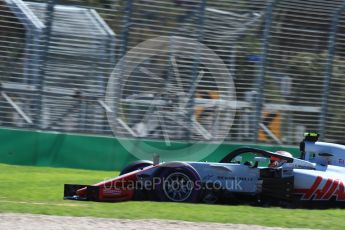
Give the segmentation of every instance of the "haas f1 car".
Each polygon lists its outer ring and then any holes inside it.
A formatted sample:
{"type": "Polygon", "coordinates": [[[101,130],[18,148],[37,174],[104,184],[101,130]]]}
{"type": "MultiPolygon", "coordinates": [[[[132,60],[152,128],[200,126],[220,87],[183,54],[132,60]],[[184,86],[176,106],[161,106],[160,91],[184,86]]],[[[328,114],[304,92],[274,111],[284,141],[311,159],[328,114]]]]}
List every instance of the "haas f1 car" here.
{"type": "Polygon", "coordinates": [[[228,154],[219,163],[201,162],[175,162],[155,163],[148,161],[140,161],[132,163],[122,170],[120,176],[92,185],[65,185],[64,199],[104,201],[112,202],[134,200],[151,200],[181,202],[194,202],[244,204],[279,205],[288,207],[301,206],[323,207],[334,206],[340,207],[345,205],[345,167],[327,164],[327,162],[311,162],[293,157],[288,153],[283,151],[273,152],[252,148],[240,148],[228,154]]]}

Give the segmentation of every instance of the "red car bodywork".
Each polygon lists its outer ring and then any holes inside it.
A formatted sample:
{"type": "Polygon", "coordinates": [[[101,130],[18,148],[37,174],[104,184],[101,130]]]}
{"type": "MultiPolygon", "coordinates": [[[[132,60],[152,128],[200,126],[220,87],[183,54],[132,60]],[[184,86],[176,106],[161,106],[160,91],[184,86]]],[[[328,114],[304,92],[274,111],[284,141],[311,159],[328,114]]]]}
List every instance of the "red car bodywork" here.
{"type": "Polygon", "coordinates": [[[93,195],[92,200],[101,201],[110,201],[114,202],[132,200],[134,196],[138,178],[137,177],[138,172],[143,172],[156,166],[151,166],[146,169],[134,171],[111,179],[100,182],[91,186],[81,186],[81,188],[77,188],[72,191],[66,193],[66,190],[70,190],[68,188],[69,185],[65,185],[65,199],[82,200],[89,200],[90,190],[93,195]]]}

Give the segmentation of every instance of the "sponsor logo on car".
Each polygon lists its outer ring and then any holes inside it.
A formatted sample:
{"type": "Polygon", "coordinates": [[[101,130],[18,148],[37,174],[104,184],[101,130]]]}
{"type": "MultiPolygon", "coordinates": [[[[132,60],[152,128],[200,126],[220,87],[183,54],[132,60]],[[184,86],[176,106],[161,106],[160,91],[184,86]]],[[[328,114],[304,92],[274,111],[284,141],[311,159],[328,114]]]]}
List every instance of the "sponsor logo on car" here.
{"type": "Polygon", "coordinates": [[[322,182],[324,179],[320,176],[318,176],[313,183],[310,188],[302,189],[295,189],[294,192],[298,194],[302,194],[301,200],[329,200],[333,197],[335,197],[337,201],[345,201],[345,189],[343,181],[342,181],[338,179],[329,179],[331,178],[326,179],[326,181],[323,186],[320,186],[322,182]]]}
{"type": "Polygon", "coordinates": [[[120,195],[122,194],[122,190],[120,189],[104,189],[103,191],[104,195],[120,195]]]}

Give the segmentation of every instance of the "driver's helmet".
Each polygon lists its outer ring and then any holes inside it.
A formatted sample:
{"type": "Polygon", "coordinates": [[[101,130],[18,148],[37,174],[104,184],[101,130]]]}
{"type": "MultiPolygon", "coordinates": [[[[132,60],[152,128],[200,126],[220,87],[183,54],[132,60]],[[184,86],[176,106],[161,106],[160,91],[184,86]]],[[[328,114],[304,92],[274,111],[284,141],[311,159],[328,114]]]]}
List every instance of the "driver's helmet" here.
{"type": "MultiPolygon", "coordinates": [[[[274,168],[282,166],[282,165],[288,161],[285,160],[275,156],[271,156],[270,159],[269,167],[273,167],[274,168]]],[[[293,157],[292,154],[286,151],[276,151],[275,154],[276,154],[288,157],[293,157]]]]}

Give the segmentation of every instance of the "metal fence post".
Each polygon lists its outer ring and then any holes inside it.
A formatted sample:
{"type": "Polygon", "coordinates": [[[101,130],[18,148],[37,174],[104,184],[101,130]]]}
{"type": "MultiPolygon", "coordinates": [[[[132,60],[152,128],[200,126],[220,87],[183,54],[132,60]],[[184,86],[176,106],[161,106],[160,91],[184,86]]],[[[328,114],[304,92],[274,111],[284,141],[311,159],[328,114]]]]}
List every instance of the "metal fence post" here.
{"type": "MultiPolygon", "coordinates": [[[[195,62],[193,63],[193,67],[192,80],[191,87],[188,93],[189,95],[188,100],[189,98],[188,107],[188,135],[187,139],[190,140],[191,138],[191,133],[193,121],[193,113],[195,104],[195,100],[194,97],[196,92],[198,75],[199,75],[200,55],[200,51],[198,48],[197,52],[199,52],[195,55],[197,56],[195,62]]],[[[197,23],[198,31],[197,39],[200,44],[203,40],[203,36],[205,13],[207,2],[207,0],[201,0],[200,5],[198,11],[198,19],[197,23]]]]}
{"type": "Polygon", "coordinates": [[[334,62],[335,50],[336,37],[340,18],[345,9],[345,2],[344,2],[339,9],[337,9],[332,19],[331,26],[331,30],[329,36],[328,43],[327,62],[325,68],[325,76],[323,84],[321,111],[319,125],[319,129],[320,139],[323,139],[325,135],[326,116],[327,116],[328,111],[329,91],[332,77],[333,73],[333,66],[334,62]]]}
{"type": "Polygon", "coordinates": [[[38,93],[37,100],[36,115],[35,124],[37,129],[41,129],[43,128],[42,123],[42,119],[43,119],[42,115],[44,111],[43,110],[43,93],[45,81],[46,68],[47,64],[47,58],[49,49],[49,45],[51,37],[52,26],[54,18],[54,8],[57,3],[58,0],[49,0],[46,7],[46,14],[44,23],[45,25],[42,36],[41,37],[42,41],[41,44],[39,59],[40,66],[39,67],[39,72],[37,82],[35,82],[37,85],[38,93]]]}
{"type": "Polygon", "coordinates": [[[132,16],[133,6],[133,0],[127,0],[126,3],[126,5],[124,11],[123,22],[124,28],[123,26],[121,38],[122,42],[120,53],[120,56],[118,60],[124,56],[126,54],[128,46],[129,33],[131,25],[132,16]]]}
{"type": "Polygon", "coordinates": [[[26,55],[29,57],[28,60],[25,61],[23,71],[23,83],[28,84],[33,75],[32,72],[34,71],[32,71],[34,67],[33,68],[32,62],[33,62],[35,57],[32,56],[35,56],[31,54],[34,53],[31,51],[35,48],[33,44],[35,39],[34,37],[33,39],[33,34],[31,30],[29,30],[26,32],[25,39],[26,46],[25,51],[26,55]]]}
{"type": "Polygon", "coordinates": [[[264,91],[265,75],[267,60],[267,52],[270,40],[272,21],[273,11],[274,7],[279,0],[272,0],[269,4],[266,9],[266,14],[263,33],[262,39],[263,43],[261,49],[261,64],[259,68],[259,74],[257,77],[255,86],[257,91],[256,106],[255,105],[256,108],[254,120],[253,124],[254,128],[253,133],[253,141],[257,143],[258,137],[258,135],[260,127],[261,117],[263,106],[264,91]]]}

